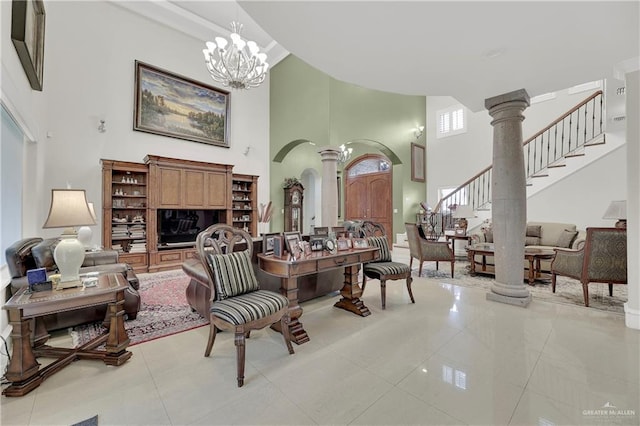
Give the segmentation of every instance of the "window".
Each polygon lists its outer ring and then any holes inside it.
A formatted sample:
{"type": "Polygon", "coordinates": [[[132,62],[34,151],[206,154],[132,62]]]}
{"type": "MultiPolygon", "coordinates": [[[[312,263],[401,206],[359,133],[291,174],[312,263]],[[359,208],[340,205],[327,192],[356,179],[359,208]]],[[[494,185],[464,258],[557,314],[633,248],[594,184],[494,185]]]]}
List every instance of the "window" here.
{"type": "Polygon", "coordinates": [[[437,111],[438,130],[437,135],[438,138],[450,136],[466,132],[466,109],[461,105],[457,105],[447,109],[437,111]]]}
{"type": "MultiPolygon", "coordinates": [[[[24,138],[23,133],[2,105],[1,111],[0,166],[0,196],[2,208],[0,215],[0,241],[1,239],[0,250],[4,254],[7,247],[20,239],[22,230],[22,198],[23,142],[24,138]]],[[[0,264],[5,263],[3,258],[0,264]]]]}

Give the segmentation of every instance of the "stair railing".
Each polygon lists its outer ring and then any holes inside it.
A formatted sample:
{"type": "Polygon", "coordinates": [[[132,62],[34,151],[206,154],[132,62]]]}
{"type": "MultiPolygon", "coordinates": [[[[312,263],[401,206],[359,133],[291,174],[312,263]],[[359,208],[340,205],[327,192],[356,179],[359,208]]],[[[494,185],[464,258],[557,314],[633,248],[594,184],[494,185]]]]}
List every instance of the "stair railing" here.
{"type": "MultiPolygon", "coordinates": [[[[603,124],[604,110],[603,91],[597,91],[531,137],[522,143],[525,159],[525,169],[527,181],[534,177],[547,176],[544,172],[547,168],[559,166],[564,158],[577,155],[587,146],[604,142],[603,124]]],[[[474,210],[488,210],[491,202],[491,188],[492,166],[488,166],[441,199],[433,210],[433,214],[441,214],[449,217],[458,205],[471,205],[474,210]]]]}

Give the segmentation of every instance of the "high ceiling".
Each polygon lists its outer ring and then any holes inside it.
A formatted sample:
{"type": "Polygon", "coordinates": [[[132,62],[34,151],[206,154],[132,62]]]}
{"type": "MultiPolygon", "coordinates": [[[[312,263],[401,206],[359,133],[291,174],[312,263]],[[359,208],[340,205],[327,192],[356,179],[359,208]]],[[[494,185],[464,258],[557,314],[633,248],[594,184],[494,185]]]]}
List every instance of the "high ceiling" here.
{"type": "Polygon", "coordinates": [[[201,23],[200,34],[193,22],[187,27],[195,36],[210,40],[213,36],[211,28],[224,33],[232,20],[240,20],[245,26],[244,36],[267,48],[270,63],[281,60],[289,51],[316,68],[340,80],[375,89],[405,94],[453,96],[474,111],[482,110],[486,98],[522,88],[533,96],[594,80],[612,77],[616,66],[640,56],[639,2],[587,1],[495,1],[245,1],[160,1],[174,14],[201,23]],[[210,22],[207,35],[201,31],[210,22]]]}

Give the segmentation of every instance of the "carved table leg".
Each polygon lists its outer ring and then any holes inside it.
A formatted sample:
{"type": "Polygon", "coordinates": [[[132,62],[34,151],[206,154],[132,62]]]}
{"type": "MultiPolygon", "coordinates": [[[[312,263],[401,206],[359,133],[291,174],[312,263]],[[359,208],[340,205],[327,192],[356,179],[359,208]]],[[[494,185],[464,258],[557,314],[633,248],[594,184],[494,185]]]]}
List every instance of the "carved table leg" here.
{"type": "MultiPolygon", "coordinates": [[[[302,324],[299,320],[303,312],[298,300],[298,289],[297,278],[281,278],[281,293],[289,299],[289,317],[290,315],[289,328],[290,340],[297,344],[302,344],[307,342],[310,340],[308,335],[302,324]]],[[[281,322],[276,322],[270,327],[273,329],[281,332],[281,322]]]]}
{"type": "Polygon", "coordinates": [[[345,267],[344,274],[345,279],[343,288],[340,291],[342,298],[333,305],[336,307],[347,310],[361,316],[365,317],[371,314],[370,310],[364,304],[360,298],[362,295],[362,290],[358,283],[358,272],[360,268],[360,264],[345,267]]]}
{"type": "Polygon", "coordinates": [[[124,325],[124,291],[117,292],[117,301],[108,304],[109,332],[105,346],[106,353],[104,360],[104,364],[117,366],[121,365],[125,362],[132,356],[131,352],[125,350],[130,342],[124,325]]]}
{"type": "Polygon", "coordinates": [[[12,340],[12,356],[5,378],[12,383],[2,393],[7,396],[23,396],[39,386],[43,379],[38,373],[40,364],[37,362],[31,347],[31,342],[30,320],[22,318],[22,310],[10,309],[8,313],[9,315],[9,321],[12,326],[11,338],[12,340]]]}

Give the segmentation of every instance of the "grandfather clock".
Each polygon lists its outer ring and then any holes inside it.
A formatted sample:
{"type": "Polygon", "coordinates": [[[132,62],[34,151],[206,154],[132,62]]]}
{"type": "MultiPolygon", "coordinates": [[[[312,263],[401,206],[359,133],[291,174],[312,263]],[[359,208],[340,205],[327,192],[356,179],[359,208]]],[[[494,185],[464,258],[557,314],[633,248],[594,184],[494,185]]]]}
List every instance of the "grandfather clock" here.
{"type": "Polygon", "coordinates": [[[301,184],[297,183],[284,189],[284,232],[295,231],[302,232],[303,219],[302,215],[303,195],[304,188],[301,184]]]}

